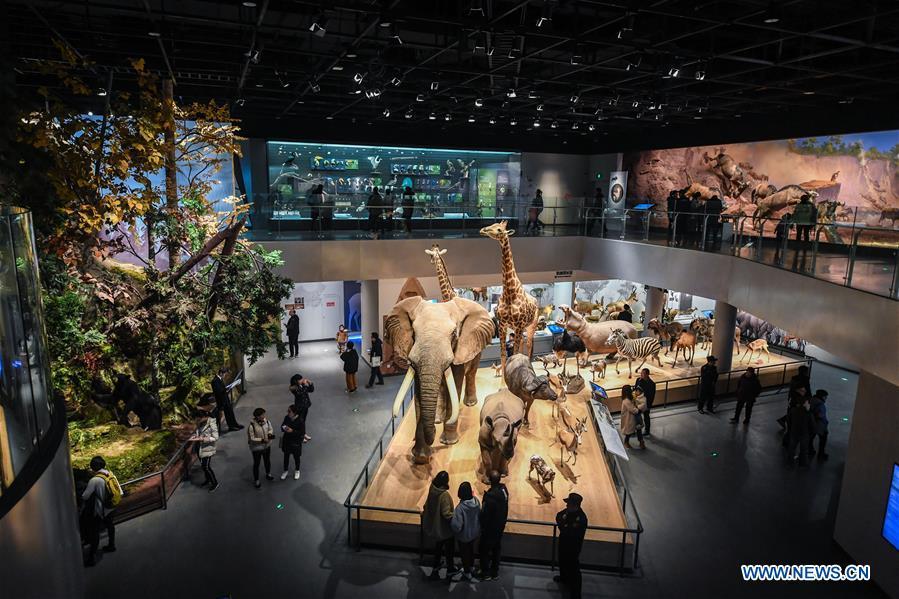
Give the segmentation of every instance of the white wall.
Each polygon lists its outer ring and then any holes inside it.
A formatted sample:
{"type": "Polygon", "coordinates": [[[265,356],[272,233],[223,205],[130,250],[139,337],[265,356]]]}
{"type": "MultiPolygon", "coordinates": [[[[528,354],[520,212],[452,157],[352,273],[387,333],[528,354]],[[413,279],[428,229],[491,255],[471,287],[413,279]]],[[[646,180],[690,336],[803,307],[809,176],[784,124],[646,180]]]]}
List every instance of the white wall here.
{"type": "MultiPolygon", "coordinates": [[[[524,152],[521,158],[521,172],[520,197],[526,200],[534,197],[536,189],[542,189],[545,207],[549,208],[576,204],[586,195],[592,197],[594,189],[590,180],[589,163],[587,155],[540,153],[524,152]]],[[[577,210],[559,210],[556,216],[556,222],[565,223],[577,222],[578,214],[577,210]]],[[[540,218],[546,223],[552,222],[553,211],[547,210],[540,218]]]]}
{"type": "Polygon", "coordinates": [[[899,460],[899,388],[863,370],[859,380],[834,534],[835,541],[859,564],[870,564],[873,580],[891,597],[899,597],[899,563],[896,550],[881,534],[894,463],[899,460]]]}
{"type": "MultiPolygon", "coordinates": [[[[297,309],[297,314],[300,319],[300,341],[306,341],[332,338],[344,320],[343,281],[330,281],[314,283],[296,283],[290,297],[282,302],[284,306],[297,303],[299,298],[303,298],[303,309],[297,309]]],[[[282,335],[288,317],[286,308],[282,320],[282,335]]]]}

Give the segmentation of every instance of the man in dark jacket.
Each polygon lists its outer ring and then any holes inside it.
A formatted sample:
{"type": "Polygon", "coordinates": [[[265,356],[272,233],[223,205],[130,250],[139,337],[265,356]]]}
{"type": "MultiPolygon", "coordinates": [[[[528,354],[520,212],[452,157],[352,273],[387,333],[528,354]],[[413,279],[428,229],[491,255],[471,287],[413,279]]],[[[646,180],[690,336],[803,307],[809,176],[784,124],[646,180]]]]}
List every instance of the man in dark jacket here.
{"type": "Polygon", "coordinates": [[[629,322],[633,322],[633,314],[629,305],[626,303],[621,311],[618,315],[617,320],[629,322]]]}
{"type": "Polygon", "coordinates": [[[674,221],[677,207],[678,191],[673,189],[669,194],[666,203],[666,207],[668,222],[667,232],[668,234],[668,242],[671,243],[674,241],[673,236],[674,221]]]}
{"type": "Polygon", "coordinates": [[[288,339],[290,358],[298,356],[299,319],[294,309],[290,309],[289,315],[290,315],[286,324],[286,331],[288,339]]]}
{"type": "Polygon", "coordinates": [[[809,400],[803,394],[803,398],[799,401],[795,401],[789,412],[789,436],[790,440],[787,453],[787,464],[792,467],[794,462],[797,447],[799,451],[799,467],[808,467],[808,449],[815,424],[810,408],[809,400]]]}
{"type": "Polygon", "coordinates": [[[224,367],[219,369],[211,384],[216,403],[216,412],[215,416],[217,425],[220,419],[220,415],[224,414],[227,423],[230,431],[235,431],[245,428],[237,422],[233,409],[229,391],[228,391],[224,382],[224,378],[228,373],[228,368],[224,367]]]}
{"type": "Polygon", "coordinates": [[[720,198],[715,194],[713,197],[706,201],[704,208],[706,221],[706,241],[713,245],[721,242],[721,227],[720,216],[723,211],[723,204],[720,198]]]}
{"type": "Polygon", "coordinates": [[[700,372],[698,411],[704,414],[707,407],[708,413],[715,413],[714,406],[714,398],[718,373],[716,365],[717,361],[715,356],[710,355],[707,359],[707,364],[703,365],[700,372]]]}
{"type": "Polygon", "coordinates": [[[650,372],[648,368],[641,369],[639,378],[636,381],[634,387],[641,390],[645,398],[646,408],[643,413],[642,417],[644,426],[643,433],[644,437],[650,436],[650,430],[651,424],[650,414],[653,404],[656,391],[656,383],[650,377],[650,372]]]}
{"type": "Polygon", "coordinates": [[[315,391],[314,384],[310,380],[297,373],[292,376],[290,380],[290,390],[294,397],[294,404],[297,414],[302,420],[304,424],[304,442],[308,442],[311,438],[305,431],[305,426],[308,416],[308,411],[311,406],[311,399],[309,394],[315,391]]]}
{"type": "Polygon", "coordinates": [[[804,397],[807,398],[811,396],[810,380],[808,367],[804,365],[798,368],[797,374],[792,377],[789,384],[787,413],[776,421],[785,430],[787,425],[789,410],[793,402],[797,399],[799,387],[804,389],[804,397]]]}
{"type": "Polygon", "coordinates": [[[507,520],[509,495],[506,486],[502,484],[500,473],[494,470],[489,473],[490,487],[484,495],[480,519],[481,530],[480,545],[480,559],[481,571],[477,577],[481,580],[497,580],[501,549],[501,540],[507,520]]]}
{"type": "Polygon", "coordinates": [[[762,388],[754,368],[750,366],[738,380],[736,392],[737,401],[734,416],[730,421],[732,423],[738,423],[741,412],[745,405],[745,418],[742,424],[747,425],[749,424],[754,403],[760,393],[762,388]]]}
{"type": "Polygon", "coordinates": [[[383,356],[383,344],[377,332],[372,332],[371,337],[371,345],[369,351],[371,371],[369,380],[365,388],[371,388],[375,382],[376,377],[378,381],[377,385],[384,385],[383,376],[380,367],[383,356]]]}
{"type": "Polygon", "coordinates": [[[581,575],[579,557],[588,524],[588,518],[581,508],[582,496],[576,493],[572,493],[564,500],[567,507],[556,515],[556,521],[559,531],[559,575],[554,577],[554,581],[564,584],[569,587],[571,599],[581,599],[581,575]]]}
{"type": "Polygon", "coordinates": [[[357,390],[356,375],[358,368],[359,358],[358,354],[354,348],[354,343],[350,340],[346,346],[346,350],[339,357],[344,363],[343,371],[344,369],[347,388],[347,392],[352,393],[357,390]]]}
{"type": "Polygon", "coordinates": [[[677,245],[684,246],[688,239],[693,226],[693,222],[691,212],[691,203],[685,189],[680,191],[675,206],[676,220],[675,224],[677,241],[677,245]]]}

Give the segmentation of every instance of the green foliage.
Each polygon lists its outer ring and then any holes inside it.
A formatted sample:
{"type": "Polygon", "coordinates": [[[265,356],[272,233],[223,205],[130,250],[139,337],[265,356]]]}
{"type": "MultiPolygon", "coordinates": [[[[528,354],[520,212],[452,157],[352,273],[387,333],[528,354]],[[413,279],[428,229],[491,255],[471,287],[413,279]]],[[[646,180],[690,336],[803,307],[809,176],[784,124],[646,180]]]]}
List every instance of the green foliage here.
{"type": "Polygon", "coordinates": [[[76,472],[86,473],[89,469],[89,462],[95,455],[102,455],[119,480],[123,482],[162,469],[177,447],[175,432],[168,430],[145,432],[139,429],[129,428],[115,424],[94,424],[87,421],[75,421],[68,424],[72,464],[76,472]]]}
{"type": "Polygon", "coordinates": [[[843,136],[835,135],[820,139],[813,137],[796,140],[792,139],[788,140],[788,147],[793,153],[818,156],[852,156],[858,158],[864,157],[869,160],[890,160],[899,165],[899,144],[894,145],[890,150],[883,152],[874,147],[865,149],[859,140],[848,144],[844,141],[843,136]]]}

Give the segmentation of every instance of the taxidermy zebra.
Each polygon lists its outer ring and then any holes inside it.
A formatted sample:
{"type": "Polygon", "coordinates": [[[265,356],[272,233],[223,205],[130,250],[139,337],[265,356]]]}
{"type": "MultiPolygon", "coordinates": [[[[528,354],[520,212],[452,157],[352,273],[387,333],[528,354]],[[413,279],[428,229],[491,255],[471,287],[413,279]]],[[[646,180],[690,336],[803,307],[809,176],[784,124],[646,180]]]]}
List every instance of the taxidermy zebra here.
{"type": "Polygon", "coordinates": [[[635,359],[642,359],[638,371],[642,368],[649,356],[653,357],[661,368],[661,362],[659,356],[661,349],[661,345],[659,341],[652,337],[646,337],[634,339],[628,338],[621,329],[615,328],[608,339],[608,344],[614,344],[617,349],[615,368],[616,366],[616,374],[619,374],[618,365],[622,358],[627,358],[629,370],[629,378],[632,377],[632,361],[635,359]]]}

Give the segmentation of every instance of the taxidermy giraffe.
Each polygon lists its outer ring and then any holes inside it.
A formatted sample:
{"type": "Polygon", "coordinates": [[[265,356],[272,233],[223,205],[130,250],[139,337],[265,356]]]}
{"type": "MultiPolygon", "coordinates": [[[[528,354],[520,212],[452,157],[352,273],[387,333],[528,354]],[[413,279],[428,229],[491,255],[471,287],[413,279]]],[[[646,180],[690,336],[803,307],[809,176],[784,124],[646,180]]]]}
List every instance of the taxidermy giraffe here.
{"type": "MultiPolygon", "coordinates": [[[[472,360],[462,365],[455,365],[451,366],[458,396],[462,397],[462,388],[465,387],[464,405],[470,406],[477,405],[476,376],[481,357],[480,351],[472,360]]],[[[447,252],[446,248],[441,250],[438,244],[433,244],[431,248],[424,251],[431,257],[431,263],[435,265],[442,298],[444,302],[451,300],[457,296],[449,278],[443,256],[447,252]]],[[[438,407],[438,419],[443,420],[440,413],[438,407]]]]}
{"type": "Polygon", "coordinates": [[[498,241],[501,247],[502,259],[503,290],[495,311],[495,316],[499,322],[500,340],[500,353],[503,373],[505,373],[506,358],[505,345],[507,332],[510,328],[516,335],[516,346],[513,351],[524,353],[528,356],[532,355],[534,335],[537,323],[538,305],[536,299],[525,292],[515,270],[509,237],[514,234],[514,230],[507,230],[506,220],[480,229],[480,234],[498,241]]]}

